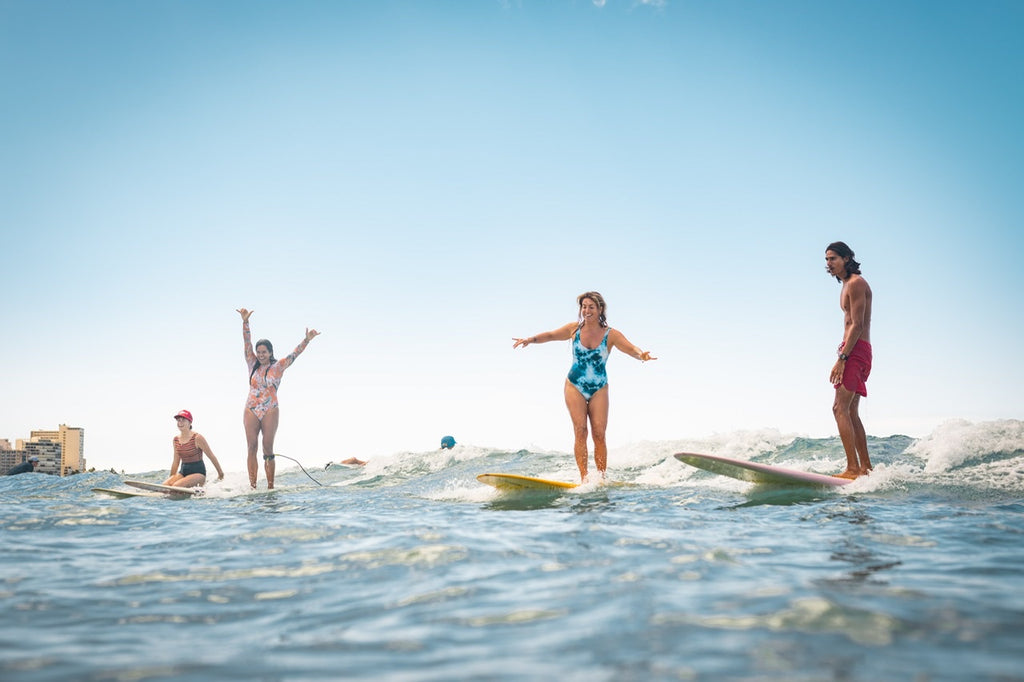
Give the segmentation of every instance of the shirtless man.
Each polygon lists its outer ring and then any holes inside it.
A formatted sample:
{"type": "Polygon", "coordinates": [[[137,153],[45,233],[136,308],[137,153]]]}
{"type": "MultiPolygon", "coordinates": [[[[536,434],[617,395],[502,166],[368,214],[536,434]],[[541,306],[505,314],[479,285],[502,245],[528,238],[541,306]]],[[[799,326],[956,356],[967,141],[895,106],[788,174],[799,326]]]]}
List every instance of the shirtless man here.
{"type": "Polygon", "coordinates": [[[858,412],[860,398],[867,396],[866,381],[870,373],[872,361],[872,350],[870,342],[870,331],[872,292],[867,282],[860,274],[860,265],[855,259],[853,250],[841,241],[830,244],[825,251],[826,270],[842,284],[840,303],[844,316],[844,338],[838,349],[838,359],[830,371],[830,380],[836,390],[833,411],[847,458],[847,469],[838,476],[852,479],[868,474],[872,468],[867,447],[866,433],[858,412]]]}

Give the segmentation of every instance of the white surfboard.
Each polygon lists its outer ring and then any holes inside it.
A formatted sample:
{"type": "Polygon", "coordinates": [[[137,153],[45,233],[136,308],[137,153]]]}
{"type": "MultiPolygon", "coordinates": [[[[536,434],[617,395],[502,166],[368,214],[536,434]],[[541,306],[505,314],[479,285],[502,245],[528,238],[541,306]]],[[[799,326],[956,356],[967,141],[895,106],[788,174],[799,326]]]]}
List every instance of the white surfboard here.
{"type": "Polygon", "coordinates": [[[125,484],[139,489],[173,495],[193,495],[202,494],[202,488],[194,488],[165,485],[131,480],[125,480],[125,484]]]}
{"type": "Polygon", "coordinates": [[[478,481],[502,490],[527,490],[555,492],[575,488],[578,484],[554,480],[545,479],[514,474],[496,473],[484,473],[477,476],[478,481]]]}
{"type": "Polygon", "coordinates": [[[92,491],[97,493],[109,495],[121,499],[133,497],[165,497],[162,494],[153,492],[147,492],[140,490],[112,489],[101,488],[92,488],[92,491]]]}
{"type": "Polygon", "coordinates": [[[762,484],[818,486],[836,487],[849,484],[853,480],[834,476],[791,469],[727,457],[684,452],[675,454],[675,458],[682,462],[701,469],[740,480],[762,484]]]}

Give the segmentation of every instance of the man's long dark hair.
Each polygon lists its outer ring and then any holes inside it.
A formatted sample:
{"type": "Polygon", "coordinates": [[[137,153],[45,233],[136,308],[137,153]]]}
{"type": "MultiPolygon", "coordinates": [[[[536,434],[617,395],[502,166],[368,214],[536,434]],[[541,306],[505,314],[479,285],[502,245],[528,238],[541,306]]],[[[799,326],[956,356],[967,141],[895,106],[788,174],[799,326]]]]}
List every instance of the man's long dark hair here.
{"type": "MultiPolygon", "coordinates": [[[[847,276],[854,274],[861,274],[860,267],[860,263],[854,259],[854,251],[845,243],[841,241],[837,241],[830,244],[826,247],[826,251],[833,251],[843,259],[847,259],[845,265],[847,276]]],[[[837,276],[836,279],[841,282],[843,279],[837,276]]]]}

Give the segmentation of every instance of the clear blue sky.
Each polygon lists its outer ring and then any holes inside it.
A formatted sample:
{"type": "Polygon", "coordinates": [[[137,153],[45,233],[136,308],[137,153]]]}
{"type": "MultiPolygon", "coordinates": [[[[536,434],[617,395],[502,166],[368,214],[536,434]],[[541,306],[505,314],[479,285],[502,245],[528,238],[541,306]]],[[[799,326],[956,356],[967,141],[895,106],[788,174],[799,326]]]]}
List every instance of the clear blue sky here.
{"type": "Polygon", "coordinates": [[[611,358],[611,446],[766,428],[814,436],[835,434],[827,376],[842,332],[838,284],[824,272],[824,246],[838,238],[851,244],[875,293],[875,367],[862,413],[870,435],[925,435],[946,419],[1024,418],[1020,257],[1024,240],[1024,4],[1017,2],[607,1],[73,2],[0,0],[0,226],[3,236],[3,402],[0,436],[14,439],[62,423],[84,427],[90,465],[140,471],[169,466],[174,412],[189,408],[227,470],[244,470],[243,404],[247,385],[237,307],[253,308],[252,329],[284,356],[312,325],[323,332],[283,377],[278,450],[308,463],[436,448],[442,435],[486,447],[571,449],[571,431],[561,392],[570,350],[560,343],[512,351],[512,340],[574,320],[576,294],[594,288],[608,299],[610,323],[660,359],[644,366],[620,354],[611,358]]]}

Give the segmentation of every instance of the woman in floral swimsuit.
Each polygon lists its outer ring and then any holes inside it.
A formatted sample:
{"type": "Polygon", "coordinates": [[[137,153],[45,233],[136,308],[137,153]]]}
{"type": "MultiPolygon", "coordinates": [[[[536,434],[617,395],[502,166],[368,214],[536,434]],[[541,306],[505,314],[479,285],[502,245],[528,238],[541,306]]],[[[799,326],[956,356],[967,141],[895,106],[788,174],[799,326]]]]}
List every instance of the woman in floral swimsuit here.
{"type": "Polygon", "coordinates": [[[237,311],[242,316],[246,363],[250,373],[249,377],[250,389],[246,403],[243,420],[247,442],[247,463],[251,488],[256,488],[258,469],[257,453],[259,436],[262,431],[263,458],[269,489],[274,489],[275,464],[273,446],[279,422],[279,407],[277,399],[277,392],[284,372],[306,348],[310,340],[319,334],[316,330],[307,328],[305,337],[292,353],[280,360],[274,359],[272,343],[265,339],[258,340],[254,352],[248,320],[253,311],[242,308],[237,311]]]}
{"type": "Polygon", "coordinates": [[[525,347],[531,344],[572,339],[573,363],[564,386],[565,401],[571,417],[575,434],[574,453],[582,481],[586,482],[588,473],[588,453],[587,449],[588,421],[592,435],[595,464],[603,480],[607,464],[607,449],[605,438],[609,405],[607,379],[605,365],[611,349],[615,348],[643,362],[657,359],[627,340],[621,332],[608,327],[605,314],[606,306],[604,299],[598,292],[591,291],[580,295],[578,299],[579,309],[578,320],[551,331],[527,338],[515,338],[514,348],[525,347]]]}

